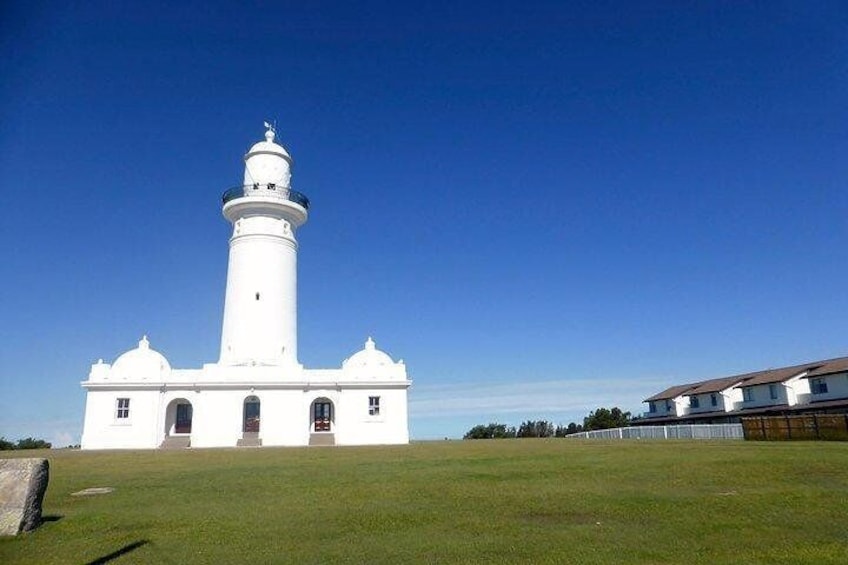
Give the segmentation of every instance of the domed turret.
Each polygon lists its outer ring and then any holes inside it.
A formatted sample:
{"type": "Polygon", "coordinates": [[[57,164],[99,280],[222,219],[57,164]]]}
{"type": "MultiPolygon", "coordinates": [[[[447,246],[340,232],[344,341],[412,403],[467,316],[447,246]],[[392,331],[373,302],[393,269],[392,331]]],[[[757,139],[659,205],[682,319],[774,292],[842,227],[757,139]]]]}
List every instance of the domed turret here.
{"type": "Polygon", "coordinates": [[[375,367],[396,365],[390,356],[386,353],[377,349],[374,340],[369,336],[366,342],[364,348],[341,363],[343,368],[348,368],[375,367]]]}
{"type": "Polygon", "coordinates": [[[265,140],[254,144],[245,156],[244,176],[242,185],[230,188],[222,195],[223,213],[228,220],[234,223],[241,217],[263,215],[284,219],[292,225],[298,227],[306,222],[309,208],[309,199],[303,194],[291,188],[291,172],[292,158],[283,146],[275,142],[276,132],[266,121],[265,140]]]}
{"type": "Polygon", "coordinates": [[[112,366],[110,378],[126,380],[157,380],[167,375],[171,370],[170,364],[162,354],[150,348],[147,336],[143,336],[136,349],[130,350],[119,356],[112,366]]]}
{"type": "Polygon", "coordinates": [[[275,130],[269,126],[265,134],[265,140],[254,144],[245,156],[244,186],[258,185],[263,186],[271,184],[278,188],[290,188],[292,158],[285,148],[275,142],[275,130]]]}

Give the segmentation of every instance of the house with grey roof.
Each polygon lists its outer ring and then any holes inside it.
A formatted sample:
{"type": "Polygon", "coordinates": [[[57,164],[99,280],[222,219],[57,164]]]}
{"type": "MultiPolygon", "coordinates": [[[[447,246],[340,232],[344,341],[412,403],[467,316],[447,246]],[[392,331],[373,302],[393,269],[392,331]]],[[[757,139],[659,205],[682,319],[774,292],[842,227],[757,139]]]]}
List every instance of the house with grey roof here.
{"type": "Polygon", "coordinates": [[[848,357],[837,358],[707,380],[695,383],[673,386],[644,400],[648,405],[648,410],[636,424],[721,423],[738,422],[741,417],[765,415],[819,413],[848,413],[848,357]]]}
{"type": "Polygon", "coordinates": [[[690,391],[697,387],[700,383],[692,383],[694,384],[679,385],[671,387],[643,401],[649,403],[649,412],[644,416],[649,417],[678,417],[687,415],[689,412],[689,401],[687,395],[690,391]]]}
{"type": "Polygon", "coordinates": [[[803,399],[809,404],[820,408],[828,408],[840,405],[848,396],[848,357],[830,360],[819,367],[812,369],[801,378],[809,382],[809,396],[803,399]]]}
{"type": "Polygon", "coordinates": [[[738,385],[742,382],[738,376],[708,380],[688,392],[689,413],[693,415],[716,413],[725,413],[734,411],[742,399],[742,393],[738,385]]]}

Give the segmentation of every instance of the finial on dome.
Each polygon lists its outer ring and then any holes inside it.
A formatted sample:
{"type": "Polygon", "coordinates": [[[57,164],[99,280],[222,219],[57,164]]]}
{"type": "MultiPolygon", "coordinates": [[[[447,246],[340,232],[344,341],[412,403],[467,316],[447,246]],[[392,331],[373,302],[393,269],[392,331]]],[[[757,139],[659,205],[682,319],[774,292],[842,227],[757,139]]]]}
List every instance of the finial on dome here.
{"type": "Polygon", "coordinates": [[[274,141],[276,129],[276,122],[270,123],[272,122],[265,121],[264,124],[267,130],[265,134],[265,138],[267,142],[271,143],[274,141]]]}
{"type": "Polygon", "coordinates": [[[139,342],[139,349],[149,349],[150,346],[148,338],[146,334],[145,334],[139,342]]]}
{"type": "Polygon", "coordinates": [[[372,350],[376,349],[375,343],[373,339],[369,336],[366,341],[365,345],[365,349],[368,350],[372,350]]]}

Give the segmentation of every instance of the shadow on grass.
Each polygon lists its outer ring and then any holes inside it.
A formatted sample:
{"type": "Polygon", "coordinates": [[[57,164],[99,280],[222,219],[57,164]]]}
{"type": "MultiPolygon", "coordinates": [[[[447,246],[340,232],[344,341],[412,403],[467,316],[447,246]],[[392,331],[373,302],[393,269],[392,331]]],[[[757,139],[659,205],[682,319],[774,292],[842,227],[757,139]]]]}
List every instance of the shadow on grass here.
{"type": "Polygon", "coordinates": [[[42,523],[51,522],[56,522],[62,519],[64,517],[61,515],[42,515],[41,517],[41,521],[42,523]]]}
{"type": "Polygon", "coordinates": [[[129,544],[111,553],[89,562],[85,565],[100,565],[108,563],[136,549],[149,543],[149,540],[140,540],[129,544]]]}

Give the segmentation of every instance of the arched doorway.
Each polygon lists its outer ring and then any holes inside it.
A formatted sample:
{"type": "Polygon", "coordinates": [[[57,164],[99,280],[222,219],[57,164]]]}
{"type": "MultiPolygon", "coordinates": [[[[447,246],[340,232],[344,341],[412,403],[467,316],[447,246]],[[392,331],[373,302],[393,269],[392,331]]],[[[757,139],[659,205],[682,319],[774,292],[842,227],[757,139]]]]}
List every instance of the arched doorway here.
{"type": "Polygon", "coordinates": [[[319,398],[314,401],[312,405],[312,432],[332,432],[333,422],[333,406],[332,402],[325,398],[319,398]]]}
{"type": "Polygon", "coordinates": [[[261,405],[258,397],[252,395],[245,398],[243,402],[242,435],[237,441],[237,447],[259,447],[263,444],[260,438],[260,409],[261,405]]]}
{"type": "Polygon", "coordinates": [[[193,416],[193,409],[191,404],[188,400],[180,398],[172,400],[168,405],[166,410],[165,427],[165,433],[167,436],[176,435],[187,435],[191,433],[193,416]]]}
{"type": "Polygon", "coordinates": [[[173,399],[167,406],[165,413],[165,419],[164,440],[161,447],[170,447],[174,448],[190,446],[190,435],[192,431],[193,409],[191,402],[183,398],[173,399]]]}
{"type": "Polygon", "coordinates": [[[310,445],[334,445],[334,420],[335,416],[333,402],[326,398],[318,398],[313,401],[310,410],[310,445]]]}
{"type": "Polygon", "coordinates": [[[255,396],[249,396],[244,400],[243,415],[243,433],[258,433],[260,430],[260,400],[255,396]]]}

